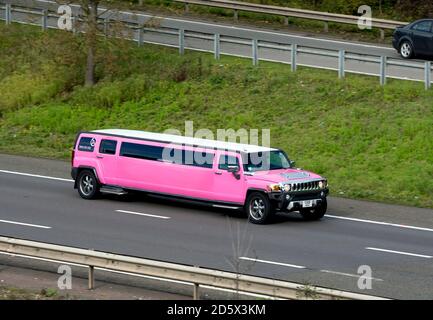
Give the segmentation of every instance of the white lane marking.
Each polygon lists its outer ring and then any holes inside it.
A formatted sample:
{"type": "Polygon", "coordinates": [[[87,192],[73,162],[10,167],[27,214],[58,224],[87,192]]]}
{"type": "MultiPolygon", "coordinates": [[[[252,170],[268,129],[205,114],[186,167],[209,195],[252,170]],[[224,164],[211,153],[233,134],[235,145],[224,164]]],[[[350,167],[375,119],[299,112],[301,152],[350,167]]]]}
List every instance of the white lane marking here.
{"type": "Polygon", "coordinates": [[[130,211],[124,210],[114,210],[117,212],[129,214],[138,215],[143,216],[156,218],[163,219],[171,219],[171,217],[157,215],[142,213],[130,211]]]}
{"type": "Polygon", "coordinates": [[[0,220],[0,223],[4,223],[11,224],[19,225],[32,227],[46,229],[51,229],[51,227],[47,226],[32,224],[20,222],[14,221],[4,220],[0,220]]]}
{"type": "MultiPolygon", "coordinates": [[[[360,278],[361,276],[362,275],[346,273],[339,272],[328,270],[320,270],[321,272],[334,274],[344,276],[352,277],[356,278],[360,278]]],[[[383,281],[383,279],[376,278],[363,276],[363,278],[378,281],[383,281]]]]}
{"type": "Polygon", "coordinates": [[[295,268],[300,269],[306,269],[306,267],[304,266],[295,265],[291,264],[284,263],[272,261],[258,259],[246,257],[239,257],[239,259],[244,260],[256,262],[265,263],[269,264],[278,265],[295,268]]]}
{"type": "MultiPolygon", "coordinates": [[[[194,284],[187,282],[157,277],[137,274],[121,271],[117,271],[109,269],[103,268],[95,267],[96,270],[106,271],[106,272],[122,274],[142,278],[162,281],[192,286],[194,284]]],[[[5,252],[0,252],[0,254],[6,255],[14,257],[18,257],[54,263],[65,264],[72,266],[88,268],[88,266],[79,264],[56,260],[36,257],[29,256],[20,254],[16,254],[5,252]]],[[[204,285],[200,287],[214,290],[219,291],[234,293],[239,292],[237,293],[243,294],[249,296],[268,299],[275,300],[285,300],[279,298],[258,294],[241,291],[238,291],[231,289],[220,288],[204,285]]]]}
{"type": "Polygon", "coordinates": [[[353,218],[339,216],[329,215],[325,215],[325,217],[337,219],[353,221],[366,223],[382,225],[397,227],[402,228],[417,230],[422,231],[426,231],[433,232],[433,229],[429,228],[420,227],[404,225],[392,223],[378,221],[353,218]]]}
{"type": "Polygon", "coordinates": [[[27,176],[31,177],[47,179],[61,181],[70,182],[74,182],[74,180],[48,176],[39,175],[35,174],[25,173],[13,171],[4,170],[0,170],[1,173],[13,174],[16,175],[27,176]]]}
{"type": "Polygon", "coordinates": [[[367,247],[364,249],[370,250],[383,252],[387,253],[391,253],[403,255],[418,257],[423,258],[429,259],[433,258],[433,256],[424,255],[422,254],[418,254],[406,252],[392,250],[377,248],[371,247],[367,247]]]}
{"type": "MultiPolygon", "coordinates": [[[[313,40],[318,41],[322,41],[330,43],[335,43],[340,44],[357,46],[369,48],[381,49],[395,51],[395,48],[374,45],[343,41],[333,40],[322,38],[309,37],[305,36],[295,35],[288,33],[281,33],[268,31],[266,30],[249,28],[245,28],[228,25],[209,23],[191,20],[187,20],[177,19],[167,17],[159,16],[152,16],[152,15],[133,12],[119,11],[119,13],[129,15],[146,17],[164,20],[175,21],[184,23],[188,23],[212,27],[220,27],[229,29],[234,30],[238,30],[250,32],[259,32],[271,35],[286,36],[295,38],[313,40]]],[[[44,0],[37,0],[40,2],[48,3],[52,4],[56,4],[56,2],[44,0]]],[[[105,8],[99,8],[100,12],[106,10],[105,8]]],[[[78,5],[70,4],[73,6],[78,7],[78,5]]]]}

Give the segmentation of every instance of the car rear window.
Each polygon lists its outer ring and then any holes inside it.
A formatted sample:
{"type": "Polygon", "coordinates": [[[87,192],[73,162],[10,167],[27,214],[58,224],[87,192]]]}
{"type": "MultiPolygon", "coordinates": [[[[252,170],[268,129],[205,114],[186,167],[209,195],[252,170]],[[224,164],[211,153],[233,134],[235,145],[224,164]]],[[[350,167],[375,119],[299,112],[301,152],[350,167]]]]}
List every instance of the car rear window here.
{"type": "Polygon", "coordinates": [[[81,137],[79,141],[78,148],[79,151],[92,152],[94,151],[94,147],[96,142],[96,139],[92,137],[81,137]]]}
{"type": "Polygon", "coordinates": [[[116,152],[117,141],[113,140],[109,140],[103,139],[101,142],[99,150],[100,153],[114,155],[116,152]]]}

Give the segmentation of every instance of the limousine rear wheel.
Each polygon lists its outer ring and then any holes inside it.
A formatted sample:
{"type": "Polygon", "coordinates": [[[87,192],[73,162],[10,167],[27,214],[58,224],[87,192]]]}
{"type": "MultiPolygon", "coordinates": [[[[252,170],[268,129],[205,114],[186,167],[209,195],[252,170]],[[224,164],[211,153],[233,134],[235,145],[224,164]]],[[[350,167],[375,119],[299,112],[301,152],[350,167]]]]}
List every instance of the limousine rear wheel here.
{"type": "Polygon", "coordinates": [[[82,170],[78,176],[78,191],[80,196],[85,199],[91,199],[95,198],[98,194],[99,191],[99,187],[98,182],[93,172],[89,170],[82,170]]]}
{"type": "Polygon", "coordinates": [[[249,221],[256,224],[262,224],[266,223],[272,214],[272,205],[268,197],[262,193],[258,192],[253,192],[248,196],[245,207],[246,211],[248,214],[249,221]]]}
{"type": "Polygon", "coordinates": [[[316,207],[311,209],[301,209],[300,212],[302,216],[305,220],[318,220],[322,218],[325,214],[327,210],[327,200],[323,199],[320,204],[316,207]]]}

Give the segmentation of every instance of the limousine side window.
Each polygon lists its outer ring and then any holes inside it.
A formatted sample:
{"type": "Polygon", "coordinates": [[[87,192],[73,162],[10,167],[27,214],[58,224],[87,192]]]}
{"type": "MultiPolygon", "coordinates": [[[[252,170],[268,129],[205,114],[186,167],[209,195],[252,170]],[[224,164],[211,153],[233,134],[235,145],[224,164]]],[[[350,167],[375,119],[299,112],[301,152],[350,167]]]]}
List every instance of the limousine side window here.
{"type": "Polygon", "coordinates": [[[79,151],[92,152],[94,151],[94,147],[96,142],[96,139],[91,137],[81,137],[78,145],[78,149],[79,151]]]}
{"type": "Polygon", "coordinates": [[[228,170],[228,166],[231,165],[235,165],[239,166],[239,162],[238,158],[234,156],[224,155],[220,155],[219,161],[218,164],[218,169],[223,170],[228,170]]]}
{"type": "Polygon", "coordinates": [[[191,165],[199,167],[207,168],[212,169],[213,165],[214,154],[205,152],[195,151],[183,150],[183,164],[187,165],[191,165]],[[191,160],[192,158],[192,162],[191,164],[191,160]]]}
{"type": "Polygon", "coordinates": [[[109,140],[103,139],[100,144],[99,152],[104,154],[115,155],[116,151],[117,141],[113,140],[109,140]]]}
{"type": "Polygon", "coordinates": [[[120,155],[121,156],[141,159],[150,160],[162,160],[163,147],[155,146],[148,145],[123,142],[121,146],[120,155]]]}
{"type": "Polygon", "coordinates": [[[161,161],[165,160],[168,161],[172,161],[177,164],[197,166],[196,167],[212,168],[213,164],[213,159],[214,155],[212,153],[208,153],[196,151],[173,149],[168,159],[163,159],[163,153],[164,147],[139,144],[123,142],[121,146],[120,156],[136,158],[148,160],[161,161]]]}

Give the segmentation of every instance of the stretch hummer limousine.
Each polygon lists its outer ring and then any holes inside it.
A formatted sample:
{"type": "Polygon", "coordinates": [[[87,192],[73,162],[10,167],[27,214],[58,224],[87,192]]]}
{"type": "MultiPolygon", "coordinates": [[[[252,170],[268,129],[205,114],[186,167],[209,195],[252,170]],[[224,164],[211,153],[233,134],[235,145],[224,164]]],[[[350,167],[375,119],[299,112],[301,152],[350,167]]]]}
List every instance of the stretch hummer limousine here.
{"type": "Polygon", "coordinates": [[[297,211],[306,219],[311,220],[321,219],[327,210],[328,185],[326,179],[314,173],[297,168],[283,150],[259,146],[140,131],[117,129],[108,129],[85,132],[80,132],[77,136],[72,153],[72,176],[75,181],[74,187],[83,199],[92,199],[103,193],[123,195],[129,192],[137,191],[206,204],[215,207],[244,211],[252,223],[264,224],[278,211],[286,212],[297,211]]]}

